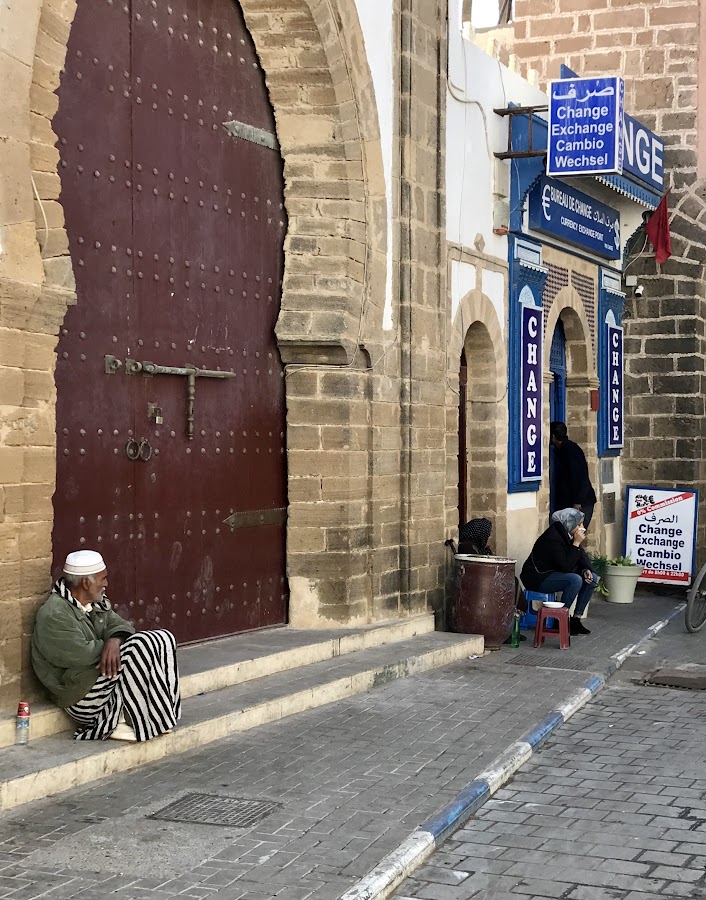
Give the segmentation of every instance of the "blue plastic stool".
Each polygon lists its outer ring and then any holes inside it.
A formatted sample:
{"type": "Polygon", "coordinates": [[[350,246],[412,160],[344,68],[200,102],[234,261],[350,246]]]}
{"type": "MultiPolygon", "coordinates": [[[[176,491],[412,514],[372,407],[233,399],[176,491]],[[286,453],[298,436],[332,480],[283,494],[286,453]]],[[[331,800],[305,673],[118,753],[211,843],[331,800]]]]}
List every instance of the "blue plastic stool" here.
{"type": "Polygon", "coordinates": [[[523,614],[520,620],[520,629],[533,629],[537,621],[537,614],[532,608],[532,602],[556,601],[556,594],[551,594],[525,590],[524,592],[528,607],[527,612],[523,614]]]}

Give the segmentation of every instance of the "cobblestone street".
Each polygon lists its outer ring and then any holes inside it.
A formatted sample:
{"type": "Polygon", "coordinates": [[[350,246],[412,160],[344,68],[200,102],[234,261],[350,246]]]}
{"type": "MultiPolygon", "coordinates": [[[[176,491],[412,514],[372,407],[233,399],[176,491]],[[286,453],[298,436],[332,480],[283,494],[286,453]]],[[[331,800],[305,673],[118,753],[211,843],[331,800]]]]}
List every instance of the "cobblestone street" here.
{"type": "Polygon", "coordinates": [[[594,701],[578,713],[553,736],[504,789],[500,790],[464,828],[458,832],[397,891],[396,897],[420,900],[507,900],[524,896],[527,900],[647,900],[651,898],[706,898],[706,694],[699,692],[638,685],[634,682],[665,661],[673,665],[704,662],[704,635],[688,636],[679,618],[640,656],[634,656],[594,701]]]}
{"type": "MultiPolygon", "coordinates": [[[[614,654],[643,635],[647,627],[675,609],[675,598],[649,597],[623,608],[601,602],[592,607],[589,621],[594,633],[563,653],[552,644],[539,651],[504,649],[483,659],[470,659],[217,742],[213,745],[4,814],[0,821],[0,897],[17,898],[153,900],[181,897],[193,900],[214,896],[219,900],[309,900],[336,900],[523,733],[580,686],[614,654]],[[161,821],[147,818],[188,791],[278,801],[283,807],[251,829],[241,829],[161,821]]],[[[537,878],[534,837],[525,849],[492,844],[489,858],[474,853],[491,835],[457,850],[469,834],[479,834],[495,824],[513,841],[531,815],[516,811],[525,801],[544,804],[530,813],[555,825],[554,813],[546,814],[548,798],[565,795],[557,785],[577,780],[570,770],[578,751],[571,749],[563,777],[553,757],[574,739],[580,742],[582,793],[591,787],[590,775],[620,753],[620,765],[632,769],[654,743],[652,720],[689,724],[702,696],[654,688],[637,690],[628,682],[608,691],[578,718],[588,736],[578,737],[571,722],[535,763],[525,767],[507,793],[500,794],[472,826],[454,837],[419,878],[405,886],[408,895],[422,898],[474,896],[474,891],[515,889],[523,880],[513,866],[532,865],[526,875],[537,878]],[[634,699],[636,717],[660,704],[658,716],[640,723],[624,714],[626,699],[634,699]],[[597,734],[606,736],[604,756],[593,747],[597,734]],[[623,748],[623,736],[640,727],[639,737],[623,748]],[[449,874],[462,863],[469,867],[464,877],[449,874]],[[617,735],[620,750],[609,749],[617,735]],[[550,788],[539,792],[532,780],[550,788]],[[486,879],[497,874],[497,886],[486,879]]],[[[701,636],[688,640],[680,617],[669,630],[677,635],[676,655],[703,647],[701,636]]],[[[603,796],[588,800],[590,817],[604,812],[599,802],[615,795],[605,787],[603,796]]],[[[644,660],[656,660],[663,642],[652,640],[644,660]]],[[[583,804],[575,790],[568,810],[583,804]]]]}

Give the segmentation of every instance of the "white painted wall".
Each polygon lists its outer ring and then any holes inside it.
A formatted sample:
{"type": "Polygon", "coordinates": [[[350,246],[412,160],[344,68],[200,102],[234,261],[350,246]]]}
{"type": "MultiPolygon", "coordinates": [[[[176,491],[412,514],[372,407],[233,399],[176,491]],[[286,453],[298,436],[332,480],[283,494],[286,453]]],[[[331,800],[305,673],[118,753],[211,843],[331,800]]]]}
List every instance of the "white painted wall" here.
{"type": "Polygon", "coordinates": [[[394,323],[392,292],[393,246],[393,214],[392,171],[394,104],[393,46],[393,0],[355,0],[374,88],[380,134],[387,203],[387,263],[383,326],[384,330],[392,330],[394,323]]]}
{"type": "MultiPolygon", "coordinates": [[[[508,119],[494,115],[493,108],[507,107],[510,102],[525,105],[546,103],[546,96],[461,35],[461,0],[449,0],[449,70],[448,75],[446,157],[447,237],[452,242],[473,248],[478,234],[485,242],[484,253],[507,260],[507,238],[492,233],[493,197],[495,158],[492,153],[507,150],[508,119]]],[[[507,162],[498,165],[510,168],[507,162]]]]}

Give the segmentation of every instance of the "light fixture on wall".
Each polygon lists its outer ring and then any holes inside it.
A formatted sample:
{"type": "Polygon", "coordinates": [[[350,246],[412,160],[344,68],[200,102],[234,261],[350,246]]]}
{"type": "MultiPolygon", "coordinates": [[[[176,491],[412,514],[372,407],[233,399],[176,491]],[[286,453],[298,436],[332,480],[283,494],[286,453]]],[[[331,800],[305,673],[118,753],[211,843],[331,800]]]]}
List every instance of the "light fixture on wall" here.
{"type": "Polygon", "coordinates": [[[510,214],[509,201],[505,199],[496,199],[493,204],[493,232],[497,235],[507,235],[509,230],[509,222],[510,214]]]}
{"type": "Polygon", "coordinates": [[[638,283],[638,279],[636,275],[625,275],[625,281],[626,287],[631,287],[634,289],[632,294],[636,297],[642,297],[644,294],[644,285],[638,283]]]}

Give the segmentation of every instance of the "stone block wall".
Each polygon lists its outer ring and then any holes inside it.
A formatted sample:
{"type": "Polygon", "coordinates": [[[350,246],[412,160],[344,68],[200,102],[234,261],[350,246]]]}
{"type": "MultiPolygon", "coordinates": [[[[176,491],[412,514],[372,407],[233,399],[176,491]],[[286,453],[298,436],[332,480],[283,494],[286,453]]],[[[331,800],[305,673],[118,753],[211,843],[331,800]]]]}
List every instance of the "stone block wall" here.
{"type": "Polygon", "coordinates": [[[31,696],[35,686],[28,676],[28,640],[37,603],[50,586],[52,510],[51,503],[55,478],[55,390],[53,377],[56,336],[67,307],[74,300],[72,271],[62,254],[67,252],[61,207],[57,204],[59,181],[56,171],[58,158],[49,122],[56,108],[55,87],[75,4],[71,0],[10,0],[0,8],[0,67],[9,86],[0,101],[0,135],[2,139],[0,180],[0,708],[16,703],[21,695],[31,696]]]}
{"type": "Polygon", "coordinates": [[[631,0],[516,0],[513,50],[525,75],[535,69],[542,85],[558,74],[562,62],[581,75],[620,72],[626,80],[626,109],[665,139],[665,187],[673,189],[669,201],[674,256],[659,268],[648,244],[629,268],[646,287],[642,298],[628,296],[625,313],[626,339],[626,447],[623,456],[623,481],[669,486],[679,484],[701,489],[702,502],[698,546],[705,547],[704,490],[706,483],[703,424],[705,410],[706,322],[703,263],[706,256],[706,195],[703,126],[704,105],[703,50],[698,0],[660,0],[659,4],[631,0]]]}
{"type": "Polygon", "coordinates": [[[446,3],[423,0],[401,0],[400,119],[400,264],[399,293],[402,443],[400,460],[402,537],[400,565],[404,602],[410,611],[421,611],[429,604],[440,612],[444,599],[446,462],[445,457],[446,419],[445,400],[446,352],[446,264],[444,186],[446,3]]]}
{"type": "MultiPolygon", "coordinates": [[[[395,3],[396,120],[393,186],[393,329],[382,329],[388,259],[387,200],[372,80],[355,4],[341,0],[242,0],[242,8],[266,74],[283,158],[288,222],[282,304],[277,336],[287,371],[288,520],[287,555],[292,624],[302,626],[363,623],[440,607],[443,601],[446,473],[445,338],[446,301],[443,181],[446,3],[406,0],[395,3]]],[[[55,477],[55,418],[54,349],[67,307],[75,301],[75,289],[59,193],[58,155],[51,123],[76,0],[8,0],[0,7],[0,67],[9,86],[1,101],[0,194],[0,710],[11,708],[23,694],[32,699],[37,688],[29,672],[28,645],[35,611],[50,586],[52,507],[55,477]]]]}

